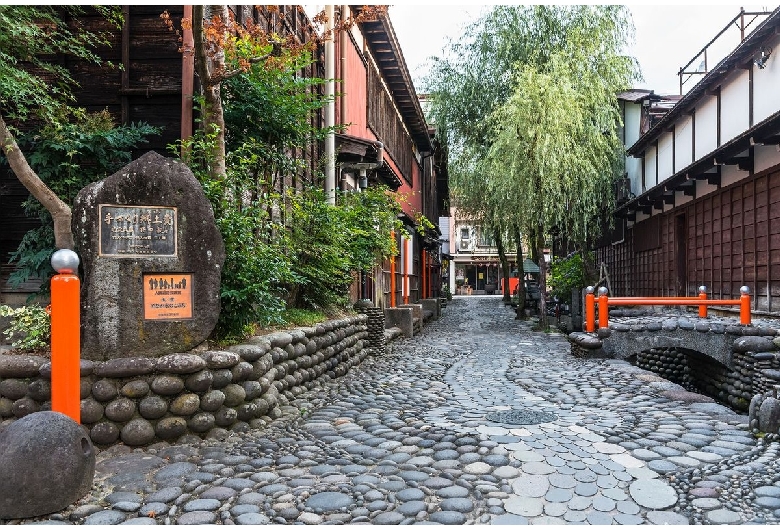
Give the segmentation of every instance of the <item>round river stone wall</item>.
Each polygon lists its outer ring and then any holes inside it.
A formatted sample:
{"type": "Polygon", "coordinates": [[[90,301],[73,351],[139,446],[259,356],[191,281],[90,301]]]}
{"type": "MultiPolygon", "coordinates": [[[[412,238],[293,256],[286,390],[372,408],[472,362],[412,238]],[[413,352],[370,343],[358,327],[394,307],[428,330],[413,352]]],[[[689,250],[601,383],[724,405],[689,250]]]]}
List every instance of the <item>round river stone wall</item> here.
{"type": "MultiPolygon", "coordinates": [[[[232,346],[225,351],[209,350],[198,352],[169,354],[158,358],[140,357],[119,358],[101,362],[81,360],[81,422],[88,430],[93,444],[107,446],[120,441],[131,446],[141,446],[160,441],[174,441],[185,435],[222,436],[229,431],[243,432],[252,428],[260,428],[281,415],[280,406],[318,384],[341,376],[375,350],[367,347],[369,317],[364,314],[320,323],[315,327],[301,328],[254,337],[243,344],[232,346]]],[[[0,427],[31,413],[51,408],[51,363],[46,357],[6,355],[0,357],[0,427]]]]}

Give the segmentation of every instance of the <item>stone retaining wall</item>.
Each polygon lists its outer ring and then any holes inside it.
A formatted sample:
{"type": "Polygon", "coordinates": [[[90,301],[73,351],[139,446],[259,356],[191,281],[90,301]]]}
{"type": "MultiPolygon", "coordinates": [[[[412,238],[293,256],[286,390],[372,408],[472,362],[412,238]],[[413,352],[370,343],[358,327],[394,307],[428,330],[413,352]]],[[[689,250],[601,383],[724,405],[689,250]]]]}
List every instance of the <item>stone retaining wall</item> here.
{"type": "MultiPolygon", "coordinates": [[[[309,328],[302,328],[255,337],[243,344],[229,347],[226,351],[207,351],[166,355],[155,359],[143,357],[113,359],[105,362],[81,361],[81,419],[96,446],[106,446],[121,441],[130,446],[142,446],[162,440],[174,441],[184,435],[221,436],[228,430],[243,432],[251,428],[258,428],[281,415],[280,406],[321,382],[341,376],[375,350],[367,346],[369,316],[363,314],[330,321],[309,328]]],[[[33,356],[0,355],[0,426],[38,410],[49,410],[51,405],[51,363],[47,358],[33,356]]]]}

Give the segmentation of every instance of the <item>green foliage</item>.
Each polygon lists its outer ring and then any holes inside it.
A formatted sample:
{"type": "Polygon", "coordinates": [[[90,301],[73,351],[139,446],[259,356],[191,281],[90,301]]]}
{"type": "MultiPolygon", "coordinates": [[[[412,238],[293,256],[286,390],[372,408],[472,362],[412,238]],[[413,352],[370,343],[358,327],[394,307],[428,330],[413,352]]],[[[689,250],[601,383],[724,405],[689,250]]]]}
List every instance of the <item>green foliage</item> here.
{"type": "MultiPolygon", "coordinates": [[[[87,31],[75,18],[86,10],[78,6],[14,5],[0,5],[0,107],[5,118],[27,119],[31,114],[46,120],[60,121],[64,111],[68,112],[67,103],[73,100],[71,91],[74,81],[66,66],[65,57],[74,57],[98,64],[102,62],[94,50],[97,46],[110,43],[106,34],[87,31]],[[64,60],[51,60],[55,57],[64,60]]],[[[110,25],[120,28],[122,19],[120,6],[104,7],[92,7],[107,19],[110,25]]]]}
{"type": "Polygon", "coordinates": [[[311,327],[328,319],[328,315],[321,311],[307,309],[293,308],[288,308],[283,312],[282,319],[288,325],[298,327],[311,327]]]}
{"type": "Polygon", "coordinates": [[[48,311],[40,306],[30,305],[17,308],[13,308],[0,304],[0,317],[10,317],[10,324],[3,332],[7,339],[13,340],[12,346],[23,351],[38,351],[46,348],[50,345],[51,329],[51,320],[48,311]]]}
{"type": "MultiPolygon", "coordinates": [[[[147,137],[159,133],[159,129],[142,123],[116,127],[107,110],[92,114],[77,112],[75,122],[51,122],[40,130],[24,135],[17,140],[21,149],[26,152],[29,164],[47,186],[67,204],[72,204],[78,192],[88,184],[106,177],[131,161],[132,149],[147,141],[147,137]]],[[[51,217],[38,201],[31,197],[23,203],[27,215],[40,218],[42,226],[26,233],[16,251],[11,254],[11,262],[16,264],[16,268],[9,278],[9,284],[15,287],[33,277],[43,279],[42,294],[48,291],[48,281],[54,273],[49,261],[55,247],[53,225],[51,217]]],[[[0,164],[6,164],[5,158],[0,155],[0,164]]]]}
{"type": "Polygon", "coordinates": [[[337,207],[328,205],[323,190],[316,188],[297,194],[288,194],[291,213],[289,223],[288,244],[295,257],[292,261],[293,272],[300,279],[291,290],[291,301],[295,306],[316,308],[334,306],[345,306],[348,302],[349,288],[353,280],[353,271],[368,270],[395,251],[390,231],[401,228],[397,218],[398,206],[382,188],[367,190],[361,193],[342,193],[337,207]]]}
{"type": "Polygon", "coordinates": [[[450,289],[449,285],[445,285],[442,289],[441,292],[442,296],[443,296],[449,301],[451,301],[453,297],[452,293],[450,289]]]}
{"type": "MultiPolygon", "coordinates": [[[[222,272],[221,311],[214,338],[225,341],[237,340],[253,332],[255,326],[281,325],[299,317],[297,311],[345,306],[354,272],[369,269],[395,251],[390,232],[400,228],[398,204],[382,188],[339,195],[337,207],[327,205],[323,191],[316,188],[294,189],[286,187],[291,180],[304,181],[306,165],[302,153],[310,144],[323,138],[326,131],[312,126],[310,116],[328,101],[317,93],[322,79],[301,77],[300,72],[311,63],[310,53],[283,54],[272,61],[251,64],[250,68],[222,83],[227,153],[226,159],[227,175],[218,178],[209,175],[209,156],[219,138],[216,130],[200,131],[181,146],[171,146],[172,152],[184,152],[183,159],[195,173],[212,205],[226,248],[226,261],[222,272]]],[[[252,43],[236,40],[236,53],[252,56],[262,50],[245,48],[252,43]]]]}
{"type": "MultiPolygon", "coordinates": [[[[213,208],[216,222],[224,240],[226,255],[221,284],[221,313],[214,335],[220,340],[236,340],[252,333],[255,325],[281,324],[285,292],[284,285],[292,280],[289,258],[274,233],[281,228],[270,222],[266,209],[255,199],[240,200],[245,185],[242,172],[230,167],[224,180],[213,178],[207,169],[206,157],[216,139],[216,132],[205,133],[201,130],[182,144],[183,160],[193,170],[213,208]]],[[[171,146],[172,151],[179,152],[179,146],[171,146]]]]}
{"type": "Polygon", "coordinates": [[[450,151],[450,183],[457,205],[485,225],[505,233],[518,231],[546,233],[555,228],[581,245],[594,235],[595,219],[610,199],[610,183],[619,172],[623,154],[617,134],[620,122],[615,95],[637,76],[636,60],[622,55],[621,51],[633,30],[628,11],[624,6],[497,6],[470,26],[459,40],[451,45],[449,56],[435,59],[426,87],[431,94],[431,113],[450,151]]]}
{"type": "Polygon", "coordinates": [[[567,303],[571,303],[572,299],[572,290],[585,288],[587,281],[587,276],[585,264],[582,257],[578,252],[564,258],[559,258],[554,260],[551,265],[549,282],[553,295],[558,297],[558,299],[567,303]]]}

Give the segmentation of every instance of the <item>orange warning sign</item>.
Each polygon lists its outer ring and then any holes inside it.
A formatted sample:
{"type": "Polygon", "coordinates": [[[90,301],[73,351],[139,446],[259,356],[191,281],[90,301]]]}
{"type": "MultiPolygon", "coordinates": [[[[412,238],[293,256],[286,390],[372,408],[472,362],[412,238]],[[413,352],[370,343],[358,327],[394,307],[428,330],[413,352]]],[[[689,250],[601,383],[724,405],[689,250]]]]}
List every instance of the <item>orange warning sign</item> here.
{"type": "Polygon", "coordinates": [[[154,274],[143,274],[144,320],[183,320],[192,319],[192,309],[193,303],[192,292],[192,274],[181,274],[156,273],[154,274]]]}

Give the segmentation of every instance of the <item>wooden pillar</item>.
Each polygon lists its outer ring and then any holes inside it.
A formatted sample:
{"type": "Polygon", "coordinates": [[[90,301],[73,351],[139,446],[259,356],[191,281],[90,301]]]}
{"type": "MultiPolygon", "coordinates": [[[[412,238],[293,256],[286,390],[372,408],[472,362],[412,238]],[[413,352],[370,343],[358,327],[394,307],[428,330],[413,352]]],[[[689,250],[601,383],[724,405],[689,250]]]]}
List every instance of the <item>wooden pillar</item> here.
{"type": "MultiPolygon", "coordinates": [[[[194,40],[191,25],[183,28],[182,59],[182,76],[181,115],[180,138],[183,140],[190,138],[193,132],[193,103],[194,81],[194,40]]],[[[184,5],[184,18],[192,20],[192,5],[184,5]]]]}

